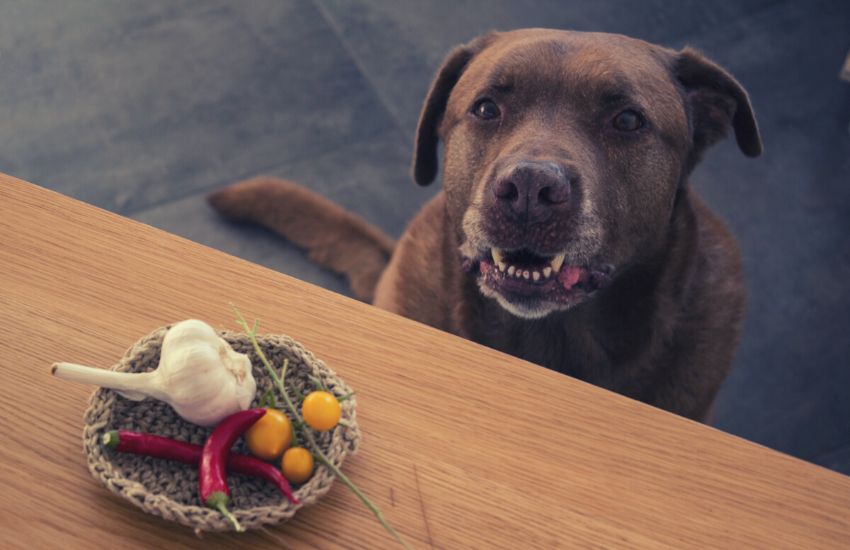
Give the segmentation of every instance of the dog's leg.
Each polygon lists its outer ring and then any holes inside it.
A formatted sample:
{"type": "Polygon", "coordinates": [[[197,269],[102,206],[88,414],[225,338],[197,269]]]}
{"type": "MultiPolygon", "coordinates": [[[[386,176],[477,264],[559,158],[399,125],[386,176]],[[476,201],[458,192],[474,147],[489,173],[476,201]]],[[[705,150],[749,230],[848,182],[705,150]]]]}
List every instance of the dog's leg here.
{"type": "Polygon", "coordinates": [[[377,282],[392,254],[395,244],[391,238],[364,220],[322,197],[292,182],[270,177],[257,177],[233,185],[208,195],[208,203],[224,217],[233,221],[255,223],[271,229],[298,246],[307,250],[311,260],[348,278],[353,292],[359,299],[371,302],[377,282]]]}

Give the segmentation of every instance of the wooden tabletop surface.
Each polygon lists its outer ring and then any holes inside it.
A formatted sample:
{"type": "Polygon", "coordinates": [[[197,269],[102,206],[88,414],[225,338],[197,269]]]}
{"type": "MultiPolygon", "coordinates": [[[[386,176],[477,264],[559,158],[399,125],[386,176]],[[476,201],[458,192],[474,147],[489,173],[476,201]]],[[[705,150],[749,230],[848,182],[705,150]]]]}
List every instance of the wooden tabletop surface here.
{"type": "Polygon", "coordinates": [[[358,393],[358,419],[364,435],[360,452],[347,460],[343,468],[415,548],[847,548],[850,543],[850,478],[801,461],[546,370],[21,181],[0,174],[0,367],[7,377],[0,385],[0,547],[127,547],[382,548],[396,545],[348,488],[338,482],[317,505],[300,510],[290,523],[246,534],[208,534],[200,541],[190,529],[147,515],[106,490],[88,474],[81,444],[82,415],[92,388],[52,378],[49,366],[59,360],[110,367],[137,338],[164,324],[195,316],[219,328],[238,329],[227,304],[233,302],[247,316],[261,319],[261,332],[285,333],[298,340],[335,370],[358,393]]]}

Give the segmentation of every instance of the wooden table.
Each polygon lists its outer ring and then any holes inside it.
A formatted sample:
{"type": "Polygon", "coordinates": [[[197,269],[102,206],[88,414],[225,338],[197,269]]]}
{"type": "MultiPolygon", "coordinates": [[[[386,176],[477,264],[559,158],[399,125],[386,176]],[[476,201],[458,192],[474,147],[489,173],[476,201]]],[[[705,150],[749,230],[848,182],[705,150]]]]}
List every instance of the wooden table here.
{"type": "Polygon", "coordinates": [[[92,388],[51,378],[48,366],[57,359],[110,367],[138,337],[168,322],[196,316],[220,328],[237,329],[227,303],[234,302],[246,316],[261,318],[261,331],[290,334],[323,359],[358,392],[358,415],[364,438],[360,452],[345,463],[345,469],[416,548],[806,548],[850,547],[850,478],[795,459],[624,398],[21,181],[0,175],[0,366],[6,377],[0,385],[0,547],[170,547],[381,548],[395,545],[357,498],[339,482],[318,505],[301,510],[292,522],[263,532],[195,537],[190,530],[145,514],[111,494],[89,475],[81,449],[82,415],[92,388]]]}

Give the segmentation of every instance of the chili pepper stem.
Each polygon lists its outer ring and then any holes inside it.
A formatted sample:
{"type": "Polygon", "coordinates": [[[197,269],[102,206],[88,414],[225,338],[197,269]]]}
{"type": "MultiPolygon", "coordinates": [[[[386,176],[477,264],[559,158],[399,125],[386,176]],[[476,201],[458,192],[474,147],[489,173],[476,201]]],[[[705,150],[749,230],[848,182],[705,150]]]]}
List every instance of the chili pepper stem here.
{"type": "MultiPolygon", "coordinates": [[[[412,546],[387,522],[380,510],[339,468],[329,461],[308,429],[303,429],[302,434],[307,441],[310,447],[321,463],[331,470],[345,485],[349,487],[377,518],[386,531],[406,549],[413,550],[412,546]]],[[[245,330],[258,356],[275,383],[292,415],[300,421],[300,415],[287,394],[283,381],[269,362],[256,339],[255,331],[257,327],[256,320],[253,329],[249,330],[247,322],[238,310],[231,304],[233,310],[241,327],[245,330]]],[[[288,359],[285,358],[282,372],[284,376],[288,365],[288,359]]]]}
{"type": "Polygon", "coordinates": [[[228,497],[224,492],[213,492],[207,500],[206,505],[211,508],[218,510],[221,513],[233,524],[236,531],[239,532],[244,532],[245,530],[227,507],[228,497]]]}
{"type": "Polygon", "coordinates": [[[104,434],[102,438],[102,442],[104,446],[110,449],[117,447],[120,442],[120,438],[117,430],[113,430],[104,434]]]}

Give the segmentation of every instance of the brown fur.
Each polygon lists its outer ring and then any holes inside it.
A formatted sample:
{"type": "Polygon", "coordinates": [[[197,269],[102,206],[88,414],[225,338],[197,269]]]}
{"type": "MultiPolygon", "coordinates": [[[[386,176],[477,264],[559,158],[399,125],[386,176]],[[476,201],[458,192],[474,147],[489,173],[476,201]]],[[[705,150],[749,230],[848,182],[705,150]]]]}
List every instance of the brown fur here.
{"type": "Polygon", "coordinates": [[[357,216],[344,210],[326,199],[294,183],[270,177],[257,177],[211,194],[208,198],[211,205],[221,214],[232,221],[256,223],[272,229],[300,247],[307,249],[311,260],[338,273],[346,275],[354,293],[363,301],[371,301],[379,278],[386,265],[395,245],[393,240],[357,216]]]}
{"type": "Polygon", "coordinates": [[[211,196],[212,204],[229,217],[264,224],[311,251],[311,257],[350,276],[357,295],[368,299],[377,273],[383,271],[374,293],[375,305],[690,418],[704,420],[728,370],[740,332],[744,303],[740,259],[732,236],[689,187],[686,178],[705,150],[733,128],[742,152],[753,157],[761,152],[760,138],[746,93],[730,75],[692,50],[676,52],[624,37],[536,29],[486,35],[452,52],[437,75],[422,109],[414,155],[413,179],[424,186],[436,177],[438,140],[445,142],[444,188],[412,221],[383,270],[393,243],[363,221],[296,186],[267,179],[239,184],[211,196]],[[608,288],[590,288],[558,303],[535,297],[517,305],[487,285],[484,276],[491,246],[511,250],[524,246],[549,256],[564,251],[568,265],[582,266],[589,274],[600,265],[611,271],[608,288]],[[569,200],[538,205],[535,219],[522,218],[491,193],[529,164],[555,166],[569,175],[569,200]],[[610,114],[637,104],[649,121],[644,131],[625,134],[610,129],[610,114]],[[471,116],[471,108],[481,96],[493,99],[503,109],[495,123],[471,116]]]}

